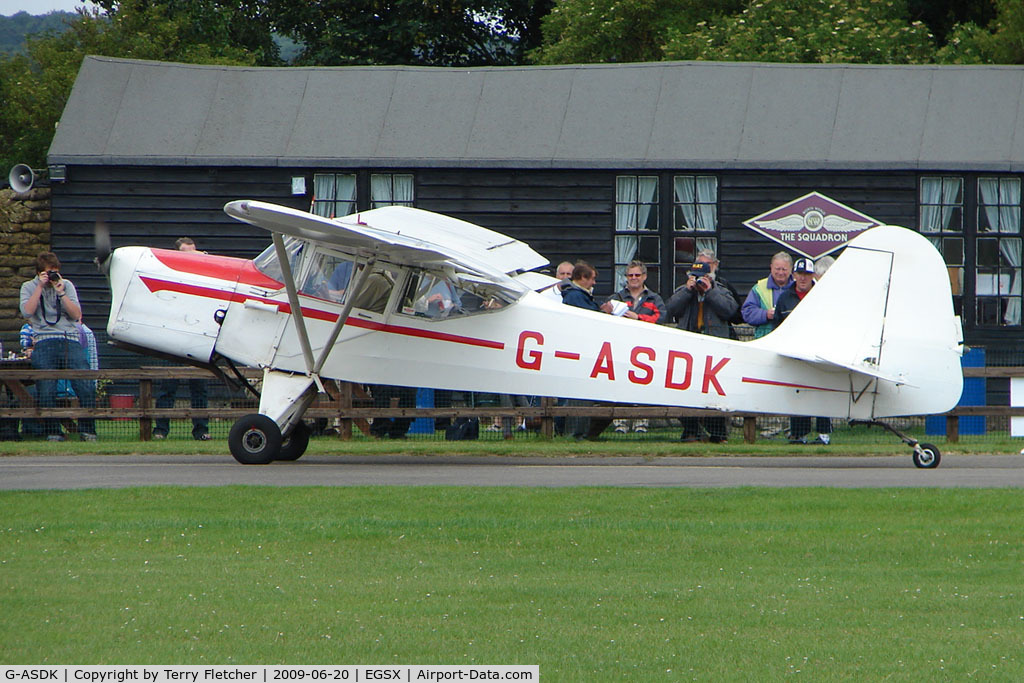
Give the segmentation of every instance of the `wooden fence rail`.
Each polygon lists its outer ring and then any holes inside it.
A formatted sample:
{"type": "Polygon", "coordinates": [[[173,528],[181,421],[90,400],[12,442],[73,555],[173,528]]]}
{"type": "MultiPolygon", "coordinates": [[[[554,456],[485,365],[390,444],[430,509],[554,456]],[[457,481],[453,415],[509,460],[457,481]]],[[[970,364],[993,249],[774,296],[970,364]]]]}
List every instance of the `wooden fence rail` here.
{"type": "MultiPolygon", "coordinates": [[[[153,420],[157,418],[186,419],[197,417],[237,418],[255,411],[255,407],[217,407],[201,409],[188,407],[159,409],[155,407],[153,382],[165,379],[217,379],[211,372],[199,368],[170,366],[127,369],[77,370],[34,370],[24,361],[4,361],[0,369],[0,393],[6,394],[7,401],[0,403],[0,416],[11,418],[52,418],[67,420],[84,417],[135,419],[139,421],[140,440],[149,441],[152,437],[153,420]],[[28,386],[38,379],[81,379],[138,382],[138,394],[134,406],[128,408],[61,406],[47,409],[37,406],[28,386]]],[[[369,434],[368,421],[375,417],[442,418],[474,417],[511,418],[515,420],[540,420],[541,435],[554,436],[554,419],[562,417],[594,417],[614,419],[656,418],[671,419],[690,416],[722,416],[743,418],[744,441],[752,444],[757,437],[756,414],[659,406],[600,404],[589,406],[558,406],[552,398],[541,398],[541,406],[416,408],[374,407],[359,385],[343,382],[327,382],[328,396],[320,395],[305,414],[311,418],[339,419],[339,438],[351,440],[353,426],[369,434]]],[[[959,406],[946,413],[946,441],[957,442],[959,437],[959,416],[1024,417],[1024,407],[998,406],[959,406]]],[[[993,378],[1024,377],[1024,367],[987,367],[983,368],[964,368],[964,376],[993,378]]],[[[262,375],[257,370],[245,370],[250,379],[257,379],[262,375]]]]}

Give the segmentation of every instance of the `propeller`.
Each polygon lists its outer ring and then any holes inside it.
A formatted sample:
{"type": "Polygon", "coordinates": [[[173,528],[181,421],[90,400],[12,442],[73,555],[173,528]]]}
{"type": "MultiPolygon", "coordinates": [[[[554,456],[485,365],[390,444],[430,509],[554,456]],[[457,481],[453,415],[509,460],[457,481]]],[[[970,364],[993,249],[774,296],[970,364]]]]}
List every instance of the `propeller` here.
{"type": "Polygon", "coordinates": [[[95,253],[94,262],[102,273],[107,273],[109,269],[109,257],[112,252],[110,234],[106,221],[102,218],[98,218],[95,223],[94,228],[94,245],[95,253]]]}

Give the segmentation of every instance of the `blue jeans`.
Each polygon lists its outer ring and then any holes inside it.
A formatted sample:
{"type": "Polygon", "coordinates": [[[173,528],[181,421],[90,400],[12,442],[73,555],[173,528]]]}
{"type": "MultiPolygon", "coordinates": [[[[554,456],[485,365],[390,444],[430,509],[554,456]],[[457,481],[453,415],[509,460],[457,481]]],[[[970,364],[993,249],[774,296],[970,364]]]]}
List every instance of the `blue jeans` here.
{"type": "MultiPolygon", "coordinates": [[[[160,388],[160,394],[156,403],[156,408],[170,408],[174,406],[180,379],[170,378],[162,381],[160,388]]],[[[191,405],[193,409],[207,409],[207,389],[206,380],[200,379],[188,379],[191,405]]],[[[208,433],[208,417],[198,417],[192,419],[193,425],[192,435],[196,440],[208,433]]],[[[166,437],[170,427],[169,418],[158,418],[155,423],[154,434],[161,434],[166,437]]]]}
{"type": "MultiPolygon", "coordinates": [[[[33,369],[90,369],[84,347],[78,342],[63,338],[52,338],[37,341],[34,345],[31,358],[33,369]]],[[[93,409],[96,405],[94,381],[85,379],[70,379],[72,389],[78,398],[80,407],[93,409]]],[[[36,380],[35,387],[39,407],[52,408],[56,406],[57,380],[53,379],[36,380]]],[[[78,421],[79,433],[96,434],[95,418],[80,418],[78,421]]],[[[54,418],[44,420],[44,432],[49,435],[61,434],[59,422],[54,418]]]]}

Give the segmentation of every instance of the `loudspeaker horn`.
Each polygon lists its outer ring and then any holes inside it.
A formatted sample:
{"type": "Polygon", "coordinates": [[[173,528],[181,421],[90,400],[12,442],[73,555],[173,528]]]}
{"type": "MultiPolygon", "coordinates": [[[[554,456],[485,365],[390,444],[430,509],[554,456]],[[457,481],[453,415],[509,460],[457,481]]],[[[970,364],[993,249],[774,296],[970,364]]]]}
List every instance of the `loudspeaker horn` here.
{"type": "Polygon", "coordinates": [[[14,192],[21,193],[29,191],[33,186],[35,182],[35,175],[32,169],[26,164],[16,164],[11,170],[8,177],[9,184],[14,192]]]}

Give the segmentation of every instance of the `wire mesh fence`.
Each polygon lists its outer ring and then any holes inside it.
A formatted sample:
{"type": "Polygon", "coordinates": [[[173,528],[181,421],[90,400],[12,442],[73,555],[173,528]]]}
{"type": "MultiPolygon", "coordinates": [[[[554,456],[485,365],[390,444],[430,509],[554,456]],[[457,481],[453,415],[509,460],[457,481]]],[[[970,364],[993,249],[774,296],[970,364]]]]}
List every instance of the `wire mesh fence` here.
{"type": "MultiPolygon", "coordinates": [[[[356,440],[465,440],[494,441],[544,439],[596,439],[615,442],[717,442],[839,444],[892,442],[892,435],[835,419],[828,429],[808,418],[795,432],[789,416],[762,415],[755,417],[649,406],[631,406],[474,392],[338,383],[328,383],[329,394],[321,395],[305,415],[313,436],[356,440]]],[[[65,377],[89,377],[96,385],[96,409],[84,410],[67,387],[59,388],[56,406],[42,409],[35,405],[34,382],[47,374],[22,363],[0,367],[0,439],[79,438],[79,417],[96,417],[95,432],[100,440],[120,441],[147,440],[226,439],[235,419],[258,410],[258,397],[238,382],[220,381],[204,370],[167,364],[97,371],[50,371],[65,377]]],[[[1024,378],[1024,365],[996,366],[965,368],[965,385],[980,381],[983,385],[964,392],[980,398],[975,406],[962,405],[947,415],[900,418],[888,421],[913,439],[938,443],[997,444],[1013,449],[1017,433],[1024,435],[1024,408],[1015,408],[1011,387],[1017,375],[1024,378]]],[[[1024,362],[1024,358],[1003,354],[1000,362],[1024,362]]],[[[258,385],[259,373],[249,372],[248,379],[258,385]]]]}

